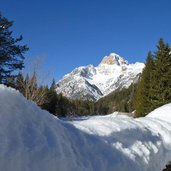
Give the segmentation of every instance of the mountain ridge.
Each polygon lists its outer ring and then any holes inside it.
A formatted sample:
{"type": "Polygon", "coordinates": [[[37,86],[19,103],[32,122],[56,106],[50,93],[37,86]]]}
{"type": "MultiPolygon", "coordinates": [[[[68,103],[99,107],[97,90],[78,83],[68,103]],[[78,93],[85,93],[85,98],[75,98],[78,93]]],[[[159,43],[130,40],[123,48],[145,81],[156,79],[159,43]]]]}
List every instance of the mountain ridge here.
{"type": "Polygon", "coordinates": [[[142,63],[137,62],[133,64],[129,64],[127,60],[115,53],[110,53],[109,56],[105,56],[99,64],[99,65],[95,67],[92,65],[83,66],[76,68],[71,72],[70,73],[65,75],[62,79],[57,82],[57,86],[56,91],[57,93],[61,93],[68,98],[73,99],[91,100],[95,101],[101,98],[118,89],[127,88],[133,83],[137,82],[142,71],[145,65],[142,63]]]}

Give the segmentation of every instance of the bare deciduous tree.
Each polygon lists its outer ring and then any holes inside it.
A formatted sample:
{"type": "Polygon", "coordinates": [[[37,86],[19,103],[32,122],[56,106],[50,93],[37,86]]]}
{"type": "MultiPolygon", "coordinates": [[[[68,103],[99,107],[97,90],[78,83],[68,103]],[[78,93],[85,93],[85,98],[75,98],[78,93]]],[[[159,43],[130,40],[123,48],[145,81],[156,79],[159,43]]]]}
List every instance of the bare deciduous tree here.
{"type": "Polygon", "coordinates": [[[30,100],[34,101],[37,105],[41,106],[47,102],[47,88],[44,86],[43,85],[47,84],[48,80],[50,77],[50,72],[45,71],[43,67],[43,65],[45,62],[45,56],[40,56],[42,57],[35,57],[35,58],[28,61],[26,61],[26,67],[24,71],[25,74],[23,75],[26,75],[25,80],[20,72],[17,78],[16,85],[17,83],[16,88],[29,100],[30,100]]]}
{"type": "Polygon", "coordinates": [[[44,104],[45,102],[46,104],[47,96],[47,89],[45,87],[41,86],[39,87],[37,84],[36,73],[34,72],[30,80],[28,73],[24,81],[22,74],[20,72],[19,74],[16,81],[16,88],[29,100],[33,101],[38,105],[40,106],[44,104]]]}

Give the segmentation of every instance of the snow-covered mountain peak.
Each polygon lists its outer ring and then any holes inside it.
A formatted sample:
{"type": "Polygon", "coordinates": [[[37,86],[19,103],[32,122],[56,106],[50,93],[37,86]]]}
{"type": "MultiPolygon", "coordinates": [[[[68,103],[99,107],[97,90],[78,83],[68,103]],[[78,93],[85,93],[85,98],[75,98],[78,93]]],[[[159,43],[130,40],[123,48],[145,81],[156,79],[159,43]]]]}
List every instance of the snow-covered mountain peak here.
{"type": "Polygon", "coordinates": [[[105,64],[112,65],[120,65],[118,66],[123,65],[128,65],[128,62],[123,58],[117,54],[115,53],[110,53],[110,55],[109,56],[105,56],[102,60],[100,64],[101,65],[105,64]]]}
{"type": "Polygon", "coordinates": [[[61,93],[65,96],[69,98],[76,99],[97,100],[115,90],[129,87],[131,84],[137,82],[142,71],[144,67],[144,64],[142,63],[129,64],[124,58],[112,52],[109,56],[105,56],[97,67],[92,66],[94,65],[83,66],[76,68],[70,73],[64,76],[57,84],[57,90],[56,88],[57,93],[61,93]]]}

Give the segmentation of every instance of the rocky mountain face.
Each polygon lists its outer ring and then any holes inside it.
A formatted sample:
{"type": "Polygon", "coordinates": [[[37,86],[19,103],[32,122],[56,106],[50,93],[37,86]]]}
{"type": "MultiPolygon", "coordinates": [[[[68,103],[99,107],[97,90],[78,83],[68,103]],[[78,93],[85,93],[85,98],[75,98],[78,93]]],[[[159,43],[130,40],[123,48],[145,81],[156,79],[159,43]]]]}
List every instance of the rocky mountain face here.
{"type": "Polygon", "coordinates": [[[102,97],[107,95],[115,90],[129,87],[131,84],[137,82],[142,71],[145,65],[142,63],[137,62],[133,64],[129,64],[125,59],[114,53],[112,53],[108,56],[105,56],[102,60],[100,64],[96,67],[92,65],[84,66],[79,67],[75,69],[70,73],[64,76],[61,80],[57,82],[57,86],[56,91],[57,93],[61,93],[65,96],[72,99],[76,99],[91,100],[95,101],[101,98],[102,97]]]}

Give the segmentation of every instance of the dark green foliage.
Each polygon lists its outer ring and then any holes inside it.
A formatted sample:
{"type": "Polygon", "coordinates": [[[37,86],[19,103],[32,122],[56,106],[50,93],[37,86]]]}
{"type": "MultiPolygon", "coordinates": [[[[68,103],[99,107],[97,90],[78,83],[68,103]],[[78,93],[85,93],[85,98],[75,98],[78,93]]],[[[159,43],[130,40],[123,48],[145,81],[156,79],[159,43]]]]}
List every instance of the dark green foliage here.
{"type": "Polygon", "coordinates": [[[86,100],[82,101],[84,100],[72,100],[71,103],[72,110],[71,114],[74,115],[94,115],[95,113],[95,102],[86,100]]]}
{"type": "Polygon", "coordinates": [[[154,80],[153,79],[154,67],[154,63],[153,58],[151,52],[149,52],[147,58],[146,62],[146,66],[143,71],[142,76],[138,84],[138,86],[136,96],[136,100],[135,104],[136,111],[135,115],[138,117],[139,116],[144,116],[152,110],[152,100],[153,96],[152,91],[152,84],[154,80]]]}
{"type": "Polygon", "coordinates": [[[14,79],[16,76],[13,71],[20,70],[24,67],[23,60],[24,60],[24,56],[23,55],[28,49],[26,45],[19,45],[19,43],[22,39],[22,35],[18,38],[13,38],[12,35],[12,31],[9,30],[10,28],[13,24],[13,22],[9,21],[8,20],[8,19],[4,17],[0,14],[0,83],[10,85],[13,80],[14,82],[14,79]]]}
{"type": "Polygon", "coordinates": [[[67,115],[70,115],[72,112],[72,105],[70,101],[65,97],[61,95],[63,94],[57,94],[55,90],[56,88],[55,80],[53,79],[52,83],[49,89],[48,86],[45,87],[46,91],[46,99],[45,103],[44,103],[40,106],[44,109],[45,109],[54,115],[58,116],[59,117],[63,117],[67,115]]]}
{"type": "Polygon", "coordinates": [[[136,115],[137,117],[144,116],[150,112],[154,109],[163,105],[171,102],[171,50],[168,44],[166,44],[163,40],[161,38],[157,47],[157,51],[154,54],[152,59],[152,53],[149,53],[147,58],[146,65],[146,66],[143,72],[142,77],[139,83],[136,98],[136,115]]]}
{"type": "Polygon", "coordinates": [[[16,88],[15,87],[15,77],[11,76],[9,77],[7,77],[5,83],[8,87],[16,88]]]}
{"type": "Polygon", "coordinates": [[[153,100],[152,102],[153,108],[156,108],[164,104],[171,102],[171,49],[170,49],[168,44],[164,43],[164,42],[161,38],[157,47],[157,51],[155,54],[155,70],[154,74],[153,91],[153,100]]]}
{"type": "Polygon", "coordinates": [[[61,95],[63,94],[59,94],[58,96],[57,94],[57,98],[56,111],[56,115],[60,117],[65,117],[67,115],[71,115],[72,109],[71,108],[71,104],[70,100],[69,100],[65,97],[61,95]]]}
{"type": "MultiPolygon", "coordinates": [[[[24,90],[23,83],[24,85],[24,78],[21,72],[20,71],[16,79],[16,85],[15,85],[17,90],[19,90],[24,96],[25,91],[24,90]]],[[[27,79],[28,79],[28,78],[27,77],[27,79]]]]}
{"type": "Polygon", "coordinates": [[[113,111],[128,112],[133,112],[135,109],[134,105],[135,99],[136,84],[132,84],[129,88],[125,88],[119,91],[117,90],[107,96],[106,96],[102,98],[98,101],[96,103],[96,114],[107,114],[115,112],[113,111]]]}
{"type": "Polygon", "coordinates": [[[55,115],[56,115],[56,111],[57,99],[57,95],[55,91],[55,82],[53,79],[50,89],[49,89],[47,85],[46,88],[45,87],[47,94],[47,98],[46,96],[47,100],[46,103],[45,103],[41,106],[42,108],[47,110],[51,113],[55,115]]]}

